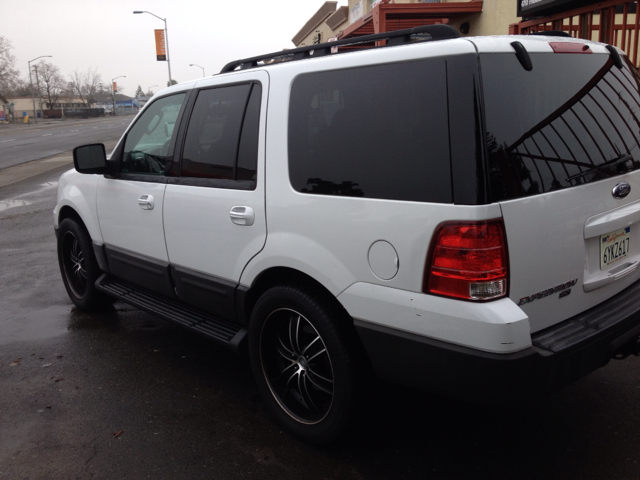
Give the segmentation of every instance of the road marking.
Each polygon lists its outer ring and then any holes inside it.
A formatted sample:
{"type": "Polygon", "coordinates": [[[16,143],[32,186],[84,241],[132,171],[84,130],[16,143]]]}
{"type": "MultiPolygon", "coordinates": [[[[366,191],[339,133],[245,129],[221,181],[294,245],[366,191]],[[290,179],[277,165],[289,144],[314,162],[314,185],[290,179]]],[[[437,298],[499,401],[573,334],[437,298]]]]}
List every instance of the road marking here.
{"type": "Polygon", "coordinates": [[[17,139],[8,139],[6,140],[1,140],[0,143],[11,142],[11,141],[15,141],[17,139]]]}
{"type": "Polygon", "coordinates": [[[43,137],[47,136],[51,136],[54,134],[44,134],[42,135],[43,137]]]}

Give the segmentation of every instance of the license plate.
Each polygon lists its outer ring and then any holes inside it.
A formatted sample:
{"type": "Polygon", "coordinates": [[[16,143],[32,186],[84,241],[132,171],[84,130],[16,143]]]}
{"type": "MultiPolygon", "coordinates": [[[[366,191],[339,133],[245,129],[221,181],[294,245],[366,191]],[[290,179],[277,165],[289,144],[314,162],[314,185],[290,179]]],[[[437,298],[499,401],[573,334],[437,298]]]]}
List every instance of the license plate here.
{"type": "Polygon", "coordinates": [[[600,266],[601,270],[627,257],[629,253],[630,243],[630,226],[601,236],[600,251],[600,266]]]}

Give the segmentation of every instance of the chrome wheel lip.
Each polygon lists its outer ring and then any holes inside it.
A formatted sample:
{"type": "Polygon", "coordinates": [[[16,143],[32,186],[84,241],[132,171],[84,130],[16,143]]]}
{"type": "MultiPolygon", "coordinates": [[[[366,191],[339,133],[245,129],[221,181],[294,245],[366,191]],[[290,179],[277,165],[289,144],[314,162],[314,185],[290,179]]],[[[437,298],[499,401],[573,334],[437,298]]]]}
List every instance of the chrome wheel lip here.
{"type": "Polygon", "coordinates": [[[75,296],[81,299],[86,292],[87,284],[87,276],[84,253],[80,245],[77,236],[72,232],[68,231],[64,233],[62,240],[62,254],[63,270],[69,286],[75,296]]]}
{"type": "MultiPolygon", "coordinates": [[[[329,404],[322,409],[318,418],[306,418],[294,412],[289,404],[293,403],[290,399],[288,403],[276,390],[266,366],[265,355],[272,352],[265,352],[264,338],[266,329],[269,325],[275,315],[284,312],[289,312],[291,316],[290,325],[293,317],[297,317],[298,322],[302,321],[315,332],[316,338],[311,342],[301,347],[299,343],[299,333],[296,341],[297,345],[294,345],[294,339],[289,337],[290,345],[297,347],[292,350],[281,343],[274,347],[280,357],[290,360],[291,364],[284,368],[281,374],[286,371],[291,374],[286,384],[288,386],[290,381],[296,376],[298,387],[306,372],[310,385],[314,384],[311,373],[310,364],[319,356],[324,355],[330,371],[330,379],[323,376],[317,376],[316,380],[322,379],[321,383],[328,380],[333,386],[335,377],[334,370],[326,345],[314,325],[302,314],[292,309],[286,308],[280,308],[272,311],[263,322],[260,332],[259,349],[260,362],[263,376],[272,395],[283,411],[294,420],[305,425],[315,425],[321,423],[330,414],[334,401],[335,391],[332,387],[331,392],[322,388],[330,397],[329,404]],[[319,353],[313,350],[313,355],[305,355],[313,344],[320,342],[316,347],[321,347],[319,353]]],[[[287,388],[285,393],[289,393],[291,389],[287,388]]],[[[307,391],[307,396],[311,397],[307,391]]]]}

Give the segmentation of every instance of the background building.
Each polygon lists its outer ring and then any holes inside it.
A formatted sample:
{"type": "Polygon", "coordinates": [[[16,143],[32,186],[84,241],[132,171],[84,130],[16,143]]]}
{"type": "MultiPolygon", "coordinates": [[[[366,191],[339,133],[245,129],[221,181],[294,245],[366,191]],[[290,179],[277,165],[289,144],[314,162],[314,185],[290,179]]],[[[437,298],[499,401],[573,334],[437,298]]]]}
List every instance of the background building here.
{"type": "Polygon", "coordinates": [[[563,31],[576,38],[582,38],[614,45],[625,51],[634,65],[639,68],[640,18],[637,14],[638,1],[628,0],[484,0],[459,1],[438,0],[348,0],[348,5],[338,6],[338,1],[326,1],[291,40],[297,46],[311,45],[324,42],[433,24],[447,24],[457,29],[462,36],[518,34],[526,34],[544,31],[563,31]]]}
{"type": "Polygon", "coordinates": [[[424,25],[447,24],[457,29],[463,36],[472,35],[488,35],[509,34],[509,25],[518,22],[516,0],[435,1],[431,0],[349,0],[348,6],[338,6],[338,1],[326,1],[294,37],[291,41],[297,46],[309,45],[325,42],[333,38],[342,39],[415,27],[424,25]]]}
{"type": "Polygon", "coordinates": [[[10,103],[4,96],[0,95],[0,122],[4,122],[10,120],[11,118],[10,107],[10,103]]]}
{"type": "Polygon", "coordinates": [[[554,30],[567,32],[574,37],[597,41],[617,46],[626,52],[629,58],[635,66],[639,67],[638,48],[640,27],[639,23],[640,19],[636,13],[638,1],[622,0],[609,0],[605,1],[587,0],[549,0],[542,2],[534,2],[530,0],[521,0],[518,4],[518,12],[523,17],[521,21],[514,23],[510,26],[510,34],[526,34],[537,32],[554,30]]]}

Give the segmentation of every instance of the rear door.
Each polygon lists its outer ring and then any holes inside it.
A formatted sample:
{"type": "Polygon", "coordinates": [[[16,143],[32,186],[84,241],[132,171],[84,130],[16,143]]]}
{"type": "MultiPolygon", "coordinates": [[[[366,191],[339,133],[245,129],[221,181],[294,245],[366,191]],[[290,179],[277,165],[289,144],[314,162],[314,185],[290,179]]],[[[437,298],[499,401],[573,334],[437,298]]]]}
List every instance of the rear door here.
{"type": "MultiPolygon", "coordinates": [[[[552,53],[551,47],[546,46],[547,53],[530,53],[533,69],[527,72],[519,63],[514,53],[480,53],[484,92],[490,192],[491,200],[500,202],[507,232],[510,266],[510,297],[529,315],[532,332],[538,331],[586,310],[619,292],[640,278],[637,268],[640,258],[640,154],[637,141],[640,136],[640,103],[638,75],[625,63],[622,69],[617,68],[605,48],[592,45],[588,54],[552,53]]],[[[530,49],[540,49],[539,42],[530,49]]]]}
{"type": "Polygon", "coordinates": [[[267,235],[265,211],[264,168],[265,124],[269,78],[265,72],[255,71],[210,80],[198,85],[199,89],[184,135],[184,144],[180,152],[180,176],[169,180],[164,201],[164,223],[167,248],[179,297],[192,305],[228,320],[235,320],[235,291],[241,274],[247,262],[263,248],[267,235]]]}

